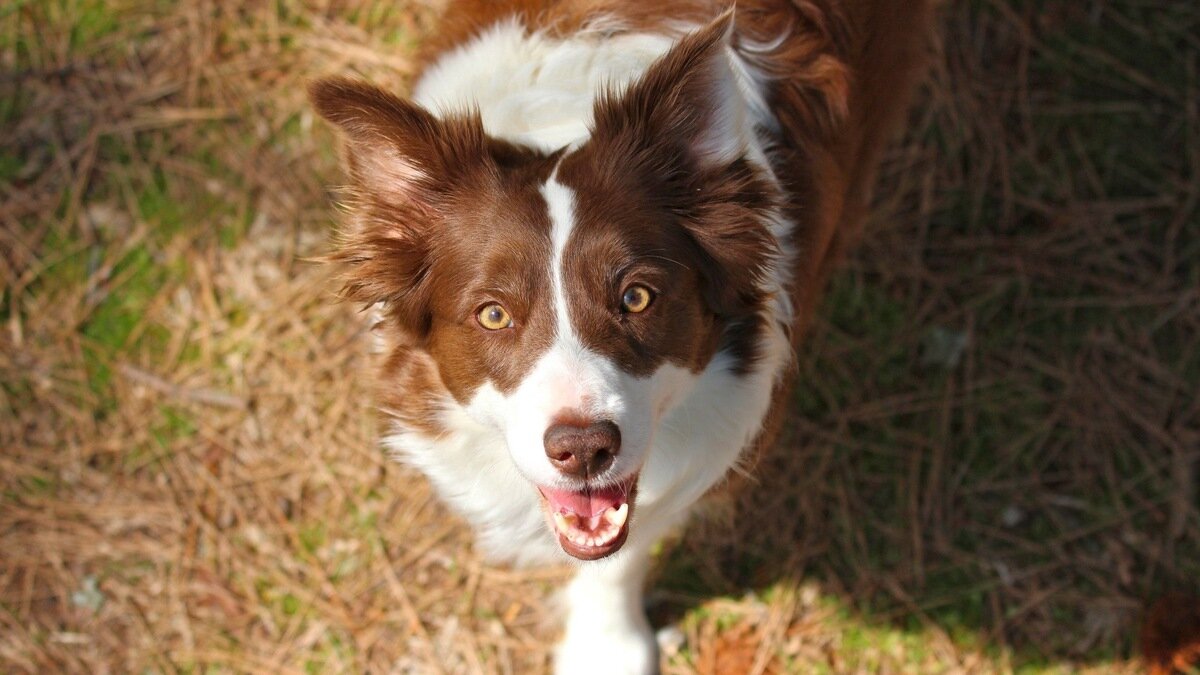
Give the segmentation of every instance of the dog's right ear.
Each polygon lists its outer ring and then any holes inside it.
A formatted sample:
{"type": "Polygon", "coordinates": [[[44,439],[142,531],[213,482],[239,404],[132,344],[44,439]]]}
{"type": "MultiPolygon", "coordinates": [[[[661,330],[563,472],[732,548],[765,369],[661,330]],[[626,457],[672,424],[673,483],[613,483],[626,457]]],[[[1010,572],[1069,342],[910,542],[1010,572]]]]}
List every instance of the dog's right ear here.
{"type": "Polygon", "coordinates": [[[339,128],[345,139],[344,162],[352,182],[346,195],[348,218],[327,261],[340,264],[343,298],[369,305],[383,304],[385,316],[418,340],[424,339],[431,324],[431,238],[446,227],[447,205],[457,191],[469,190],[472,179],[495,172],[487,151],[487,137],[477,114],[439,119],[421,107],[368,84],[338,77],[314,82],[308,92],[316,112],[339,128]]]}
{"type": "Polygon", "coordinates": [[[423,108],[367,83],[343,78],[329,78],[313,82],[309,87],[309,96],[316,111],[342,131],[346,140],[345,163],[359,195],[397,207],[427,212],[436,206],[439,197],[460,184],[468,170],[477,169],[486,158],[487,138],[477,114],[439,119],[423,108]]]}

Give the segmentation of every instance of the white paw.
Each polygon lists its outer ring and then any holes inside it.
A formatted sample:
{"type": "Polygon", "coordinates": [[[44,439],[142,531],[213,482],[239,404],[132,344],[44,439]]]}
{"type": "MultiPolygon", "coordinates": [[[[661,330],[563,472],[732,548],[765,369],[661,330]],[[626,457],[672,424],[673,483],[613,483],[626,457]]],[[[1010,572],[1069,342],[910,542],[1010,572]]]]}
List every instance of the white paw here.
{"type": "Polygon", "coordinates": [[[592,674],[617,675],[651,675],[659,672],[657,643],[648,625],[644,621],[637,623],[623,622],[588,626],[583,622],[572,622],[563,641],[558,646],[555,656],[555,671],[557,675],[588,675],[592,674]]]}

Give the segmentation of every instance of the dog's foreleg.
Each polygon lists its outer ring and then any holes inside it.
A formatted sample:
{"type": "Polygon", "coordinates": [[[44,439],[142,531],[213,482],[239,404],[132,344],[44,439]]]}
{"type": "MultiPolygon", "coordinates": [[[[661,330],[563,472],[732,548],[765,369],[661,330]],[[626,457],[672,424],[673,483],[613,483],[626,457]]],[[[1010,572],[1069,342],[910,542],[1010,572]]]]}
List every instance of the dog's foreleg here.
{"type": "Polygon", "coordinates": [[[650,562],[649,547],[627,550],[616,557],[584,565],[566,588],[567,617],[565,635],[556,652],[555,669],[559,675],[602,673],[606,675],[640,675],[658,672],[658,654],[654,636],[644,611],[643,602],[643,589],[650,562]]]}

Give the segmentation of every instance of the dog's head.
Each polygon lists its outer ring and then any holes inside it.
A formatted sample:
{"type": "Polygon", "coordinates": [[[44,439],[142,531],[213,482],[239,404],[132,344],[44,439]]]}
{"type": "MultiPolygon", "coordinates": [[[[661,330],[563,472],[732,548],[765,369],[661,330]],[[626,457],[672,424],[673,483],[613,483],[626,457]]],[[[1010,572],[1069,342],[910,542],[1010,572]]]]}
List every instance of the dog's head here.
{"type": "Polygon", "coordinates": [[[316,110],[343,131],[352,186],[349,221],[335,257],[345,265],[345,296],[384,308],[386,327],[431,358],[445,392],[471,417],[504,438],[516,468],[541,495],[548,520],[564,551],[579,559],[597,559],[618,550],[626,539],[639,476],[658,428],[720,353],[724,367],[744,373],[754,366],[766,295],[760,282],[778,247],[764,221],[777,202],[776,190],[759,165],[747,158],[750,129],[726,51],[728,16],[682,40],[630,87],[598,98],[589,139],[549,154],[487,136],[478,114],[441,116],[365,84],[337,79],[317,82],[310,91],[316,110]]]}

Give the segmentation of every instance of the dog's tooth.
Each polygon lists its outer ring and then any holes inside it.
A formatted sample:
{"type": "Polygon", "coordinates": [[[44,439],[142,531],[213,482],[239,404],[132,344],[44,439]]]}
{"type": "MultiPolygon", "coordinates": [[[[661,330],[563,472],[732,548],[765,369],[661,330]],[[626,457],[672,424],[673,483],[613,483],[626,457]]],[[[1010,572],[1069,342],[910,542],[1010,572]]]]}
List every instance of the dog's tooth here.
{"type": "Polygon", "coordinates": [[[622,503],[619,507],[606,510],[603,515],[606,522],[610,523],[619,529],[625,524],[628,516],[628,503],[622,503]]]}
{"type": "Polygon", "coordinates": [[[552,514],[555,527],[566,539],[577,546],[595,548],[609,545],[618,537],[628,517],[629,508],[627,503],[619,506],[610,508],[595,516],[585,517],[566,511],[552,514]]]}
{"type": "Polygon", "coordinates": [[[568,533],[572,531],[576,522],[576,518],[573,514],[555,513],[554,512],[553,517],[556,528],[563,533],[568,533]]]}

